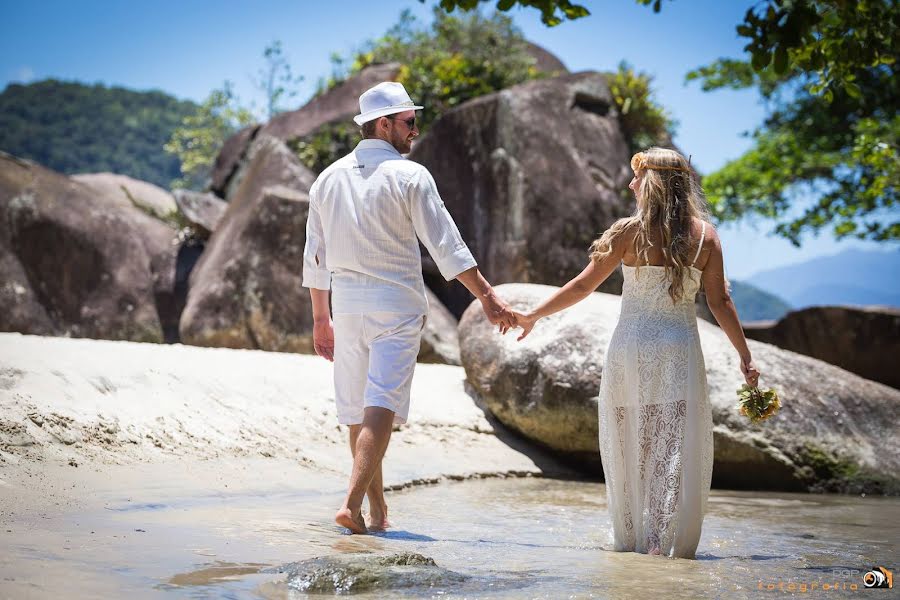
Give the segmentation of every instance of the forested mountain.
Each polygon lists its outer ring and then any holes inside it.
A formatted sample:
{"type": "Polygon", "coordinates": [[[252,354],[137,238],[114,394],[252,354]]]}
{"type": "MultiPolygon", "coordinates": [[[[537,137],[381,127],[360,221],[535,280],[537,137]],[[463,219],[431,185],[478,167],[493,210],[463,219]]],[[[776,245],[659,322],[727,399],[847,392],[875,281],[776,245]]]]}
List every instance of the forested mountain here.
{"type": "Polygon", "coordinates": [[[0,150],[23,158],[27,158],[58,171],[69,174],[84,172],[114,172],[168,187],[180,174],[178,158],[163,151],[163,147],[184,116],[195,111],[197,107],[193,102],[179,100],[160,91],[139,92],[118,87],[85,84],[50,79],[25,85],[11,83],[0,95],[0,150]]]}
{"type": "Polygon", "coordinates": [[[760,289],[749,283],[740,281],[731,281],[731,293],[733,301],[738,311],[741,321],[778,320],[788,312],[793,308],[783,299],[775,295],[760,289]]]}

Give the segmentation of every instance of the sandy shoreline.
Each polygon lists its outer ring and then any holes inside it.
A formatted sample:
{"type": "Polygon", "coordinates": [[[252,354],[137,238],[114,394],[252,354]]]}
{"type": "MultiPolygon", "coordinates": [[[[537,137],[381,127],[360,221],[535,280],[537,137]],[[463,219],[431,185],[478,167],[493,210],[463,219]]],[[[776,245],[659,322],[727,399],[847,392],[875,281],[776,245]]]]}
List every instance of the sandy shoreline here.
{"type": "MultiPolygon", "coordinates": [[[[141,542],[141,532],[121,531],[101,518],[132,510],[199,502],[287,495],[297,500],[297,518],[323,519],[325,527],[346,484],[350,466],[345,429],[337,425],[333,407],[332,365],[319,357],[250,351],[29,336],[0,333],[0,534],[8,551],[0,561],[1,588],[10,597],[43,597],[65,591],[75,570],[79,557],[92,555],[86,548],[101,537],[112,548],[141,542]],[[69,568],[45,569],[46,557],[72,561],[69,568]],[[93,532],[81,531],[75,520],[92,520],[93,532]]],[[[498,439],[495,430],[465,391],[462,367],[419,364],[413,385],[410,422],[394,432],[385,471],[385,485],[396,490],[413,484],[493,476],[542,474],[534,460],[498,439]]],[[[85,587],[100,593],[107,582],[98,580],[85,587]]]]}
{"type": "MultiPolygon", "coordinates": [[[[259,570],[319,556],[422,552],[454,572],[474,574],[475,588],[447,588],[449,594],[504,598],[569,596],[597,592],[597,597],[626,597],[634,591],[635,573],[644,574],[638,594],[677,598],[757,596],[758,582],[823,580],[833,569],[887,564],[896,551],[898,505],[895,499],[797,494],[713,491],[698,561],[659,561],[657,557],[609,551],[611,528],[601,483],[532,478],[500,481],[498,475],[546,475],[560,466],[495,429],[465,391],[462,368],[419,364],[413,387],[411,422],[394,433],[385,474],[393,529],[379,536],[348,536],[331,521],[343,494],[350,465],[345,432],[334,424],[330,364],[316,357],[259,352],[33,337],[0,333],[0,598],[294,598],[284,577],[259,570]],[[452,483],[487,476],[488,481],[452,483]],[[448,482],[437,486],[414,485],[434,481],[448,482]]],[[[362,597],[384,598],[383,590],[362,597]]]]}
{"type": "MultiPolygon", "coordinates": [[[[265,352],[0,334],[0,447],[3,472],[15,471],[22,463],[125,464],[183,457],[200,460],[228,457],[257,457],[289,459],[306,469],[346,474],[346,431],[337,425],[333,405],[332,365],[319,357],[265,352]]],[[[464,372],[461,367],[419,364],[413,385],[410,423],[397,430],[390,450],[395,467],[386,477],[390,486],[421,478],[464,477],[486,472],[538,472],[531,460],[498,441],[491,425],[464,390],[464,372]]]]}

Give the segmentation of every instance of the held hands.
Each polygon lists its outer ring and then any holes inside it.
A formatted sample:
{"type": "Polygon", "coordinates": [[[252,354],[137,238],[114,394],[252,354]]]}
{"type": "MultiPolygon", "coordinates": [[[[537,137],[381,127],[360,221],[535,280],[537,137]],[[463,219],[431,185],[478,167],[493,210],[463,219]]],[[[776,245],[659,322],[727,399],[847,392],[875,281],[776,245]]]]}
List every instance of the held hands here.
{"type": "Polygon", "coordinates": [[[492,324],[497,325],[501,334],[505,334],[508,330],[517,326],[514,310],[513,312],[507,303],[495,295],[492,289],[480,299],[484,313],[488,319],[492,324]]]}
{"type": "Polygon", "coordinates": [[[751,387],[757,387],[760,375],[760,371],[756,367],[751,357],[747,356],[748,357],[741,357],[741,366],[740,364],[741,371],[745,378],[747,385],[751,387]]]}
{"type": "Polygon", "coordinates": [[[330,318],[328,320],[314,321],[313,334],[314,347],[316,354],[332,362],[334,361],[334,349],[335,345],[333,324],[330,318]]]}
{"type": "Polygon", "coordinates": [[[540,318],[531,313],[523,313],[516,311],[514,311],[518,327],[522,328],[522,332],[517,339],[517,341],[522,341],[532,330],[539,319],[540,318]]]}

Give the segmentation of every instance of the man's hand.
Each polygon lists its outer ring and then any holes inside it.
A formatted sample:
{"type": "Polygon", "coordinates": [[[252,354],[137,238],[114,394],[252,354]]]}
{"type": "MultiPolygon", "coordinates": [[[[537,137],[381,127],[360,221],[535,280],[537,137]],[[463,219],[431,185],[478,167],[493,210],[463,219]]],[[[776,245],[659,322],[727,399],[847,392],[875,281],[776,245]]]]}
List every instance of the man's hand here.
{"type": "Polygon", "coordinates": [[[491,323],[499,326],[500,332],[504,334],[511,328],[516,326],[515,316],[508,305],[496,296],[491,286],[475,266],[457,275],[456,279],[462,283],[481,303],[486,316],[491,323]]]}
{"type": "Polygon", "coordinates": [[[516,316],[510,308],[508,304],[494,294],[493,289],[487,294],[481,298],[482,307],[489,321],[493,324],[498,326],[501,334],[505,334],[509,329],[517,326],[516,316]]]}
{"type": "Polygon", "coordinates": [[[334,346],[335,346],[333,325],[330,318],[314,322],[313,334],[314,348],[316,353],[327,360],[334,362],[334,346]]]}

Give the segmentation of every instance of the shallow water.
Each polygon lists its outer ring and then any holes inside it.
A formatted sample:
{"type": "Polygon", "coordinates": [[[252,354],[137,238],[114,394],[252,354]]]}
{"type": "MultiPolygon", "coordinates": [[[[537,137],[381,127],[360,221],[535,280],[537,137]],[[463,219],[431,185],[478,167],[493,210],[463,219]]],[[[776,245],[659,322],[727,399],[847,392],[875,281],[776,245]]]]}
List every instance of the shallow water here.
{"type": "Polygon", "coordinates": [[[263,568],[325,555],[360,552],[380,553],[417,552],[434,559],[440,567],[474,577],[468,584],[442,589],[379,591],[355,597],[616,598],[750,598],[792,595],[802,596],[853,597],[859,593],[892,594],[863,588],[862,574],[874,566],[896,567],[900,537],[900,500],[891,498],[712,491],[696,561],[611,552],[611,531],[602,484],[538,479],[487,479],[413,488],[387,495],[394,528],[384,534],[350,537],[330,521],[341,493],[213,496],[162,502],[123,502],[108,506],[106,510],[33,531],[26,542],[9,547],[3,572],[6,583],[14,555],[19,587],[30,578],[39,583],[34,592],[67,584],[69,597],[270,598],[307,598],[305,594],[290,589],[283,576],[258,573],[263,568]]]}

